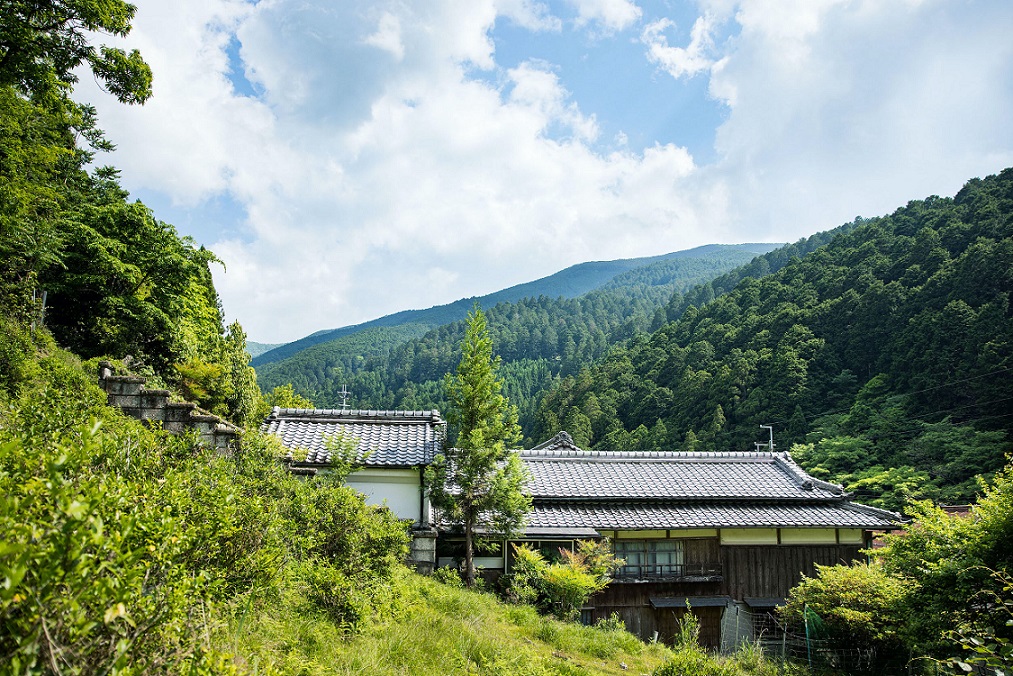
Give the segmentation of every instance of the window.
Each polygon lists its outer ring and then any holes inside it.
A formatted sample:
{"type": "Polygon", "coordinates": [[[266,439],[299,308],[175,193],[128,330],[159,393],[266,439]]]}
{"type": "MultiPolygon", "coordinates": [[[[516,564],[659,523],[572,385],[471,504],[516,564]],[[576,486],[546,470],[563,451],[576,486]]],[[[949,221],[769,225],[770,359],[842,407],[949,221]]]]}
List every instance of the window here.
{"type": "Polygon", "coordinates": [[[683,543],[678,540],[656,540],[650,541],[628,540],[617,540],[615,544],[617,557],[625,560],[625,565],[617,571],[616,577],[641,579],[665,577],[679,577],[683,575],[683,543]]]}

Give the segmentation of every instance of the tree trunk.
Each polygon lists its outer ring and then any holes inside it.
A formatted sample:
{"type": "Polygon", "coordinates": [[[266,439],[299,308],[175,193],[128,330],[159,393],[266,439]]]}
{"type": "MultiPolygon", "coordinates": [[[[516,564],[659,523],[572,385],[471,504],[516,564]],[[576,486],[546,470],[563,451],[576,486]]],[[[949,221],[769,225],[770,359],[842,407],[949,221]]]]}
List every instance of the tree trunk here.
{"type": "Polygon", "coordinates": [[[465,583],[468,588],[473,587],[475,579],[474,557],[473,546],[473,520],[466,516],[465,531],[465,583]]]}

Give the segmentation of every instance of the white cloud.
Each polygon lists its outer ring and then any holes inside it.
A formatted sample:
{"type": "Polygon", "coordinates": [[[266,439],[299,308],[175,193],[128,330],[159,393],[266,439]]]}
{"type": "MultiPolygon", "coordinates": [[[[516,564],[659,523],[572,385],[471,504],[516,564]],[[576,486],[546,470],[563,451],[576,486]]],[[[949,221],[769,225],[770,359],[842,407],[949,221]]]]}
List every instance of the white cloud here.
{"type": "Polygon", "coordinates": [[[689,47],[670,62],[660,58],[651,39],[648,56],[677,77],[707,70],[711,96],[727,105],[727,116],[716,135],[717,162],[701,170],[702,183],[723,186],[730,196],[728,219],[754,229],[758,238],[788,240],[845,222],[858,214],[869,216],[888,212],[912,198],[954,193],[967,178],[997,171],[1013,163],[1013,135],[1007,122],[1013,114],[1013,43],[1006,37],[1013,26],[1013,4],[981,0],[969,2],[882,0],[797,0],[772,4],[761,0],[702,2],[703,18],[712,16],[711,33],[727,36],[715,43],[709,71],[706,58],[693,59],[696,30],[689,47]]]}
{"type": "Polygon", "coordinates": [[[649,24],[644,28],[641,39],[648,47],[648,60],[657,64],[673,77],[691,76],[710,69],[716,62],[712,56],[714,46],[711,34],[713,27],[713,18],[706,14],[696,19],[692,28],[690,43],[686,48],[669,46],[665,32],[675,27],[675,23],[668,19],[663,18],[649,24]]]}
{"type": "Polygon", "coordinates": [[[400,21],[397,16],[384,12],[380,19],[378,27],[375,33],[366,37],[364,42],[389,52],[399,61],[404,58],[404,47],[401,41],[401,30],[400,21]]]}
{"type": "Polygon", "coordinates": [[[595,24],[604,34],[609,34],[626,29],[640,19],[642,11],[636,3],[629,0],[568,0],[577,9],[576,25],[581,28],[595,24]]]}
{"type": "MultiPolygon", "coordinates": [[[[143,109],[120,106],[82,85],[81,92],[99,105],[101,122],[120,150],[109,160],[122,169],[126,187],[159,192],[199,213],[204,201],[225,195],[246,210],[241,237],[202,238],[229,266],[215,277],[228,315],[241,321],[252,339],[271,342],[294,339],[319,329],[351,324],[410,307],[426,307],[537,278],[584,260],[655,254],[720,241],[791,240],[855,216],[880,213],[929,192],[952,193],[967,177],[1013,163],[1010,129],[1011,13],[1006,3],[972,2],[971,12],[940,1],[771,4],[757,1],[705,1],[686,47],[668,46],[669,24],[644,31],[655,64],[676,76],[707,73],[711,95],[728,107],[716,136],[718,160],[703,167],[677,143],[659,143],[639,152],[629,149],[626,133],[615,133],[614,152],[600,150],[599,111],[584,109],[567,89],[564,69],[532,58],[509,70],[498,67],[492,30],[499,20],[551,36],[560,26],[545,4],[528,0],[296,1],[181,0],[170,7],[156,0],[141,0],[130,45],[140,48],[155,70],[155,96],[143,109]],[[232,86],[227,48],[234,35],[241,44],[239,69],[261,94],[245,97],[232,86]]],[[[584,25],[619,30],[640,21],[640,9],[630,2],[575,2],[584,25]]]]}
{"type": "Polygon", "coordinates": [[[562,23],[560,19],[552,15],[549,7],[544,3],[531,0],[496,0],[496,13],[510,20],[517,25],[532,31],[561,31],[562,23]]]}

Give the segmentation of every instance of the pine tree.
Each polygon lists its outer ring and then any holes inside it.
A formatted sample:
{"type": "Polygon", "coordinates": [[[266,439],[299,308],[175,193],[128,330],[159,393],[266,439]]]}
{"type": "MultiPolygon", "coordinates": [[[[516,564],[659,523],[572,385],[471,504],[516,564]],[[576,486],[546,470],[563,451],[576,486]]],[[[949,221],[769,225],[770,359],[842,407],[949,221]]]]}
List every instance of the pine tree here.
{"type": "Polygon", "coordinates": [[[516,410],[501,392],[503,384],[496,372],[501,360],[492,357],[492,343],[484,315],[477,305],[468,317],[462,348],[462,357],[455,376],[447,376],[445,385],[449,404],[448,420],[456,435],[456,443],[436,458],[425,474],[432,504],[443,511],[444,518],[463,524],[465,539],[465,581],[468,586],[475,584],[474,541],[479,528],[484,533],[508,536],[519,530],[531,505],[530,498],[523,491],[527,475],[518,455],[508,450],[521,439],[516,410]]]}

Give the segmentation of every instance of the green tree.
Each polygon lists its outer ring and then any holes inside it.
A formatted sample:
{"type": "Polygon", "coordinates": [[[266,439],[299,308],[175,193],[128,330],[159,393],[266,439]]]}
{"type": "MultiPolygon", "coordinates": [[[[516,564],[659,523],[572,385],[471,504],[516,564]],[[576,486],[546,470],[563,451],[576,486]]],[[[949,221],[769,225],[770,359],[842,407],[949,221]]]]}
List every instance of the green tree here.
{"type": "Polygon", "coordinates": [[[26,95],[44,98],[60,98],[79,79],[74,71],[80,65],[87,63],[96,79],[123,103],[144,103],[151,95],[152,72],[136,49],[128,53],[121,49],[102,46],[98,49],[88,41],[95,32],[125,37],[130,31],[136,7],[121,0],[6,0],[0,13],[0,86],[13,86],[26,95]]]}
{"type": "Polygon", "coordinates": [[[510,452],[509,447],[521,440],[516,410],[501,392],[502,382],[496,373],[500,360],[492,357],[492,343],[484,315],[477,305],[469,315],[462,350],[462,357],[455,376],[446,378],[446,390],[449,403],[448,420],[457,435],[455,444],[437,457],[425,473],[433,504],[444,512],[445,517],[463,525],[465,540],[465,581],[468,586],[475,584],[474,543],[478,528],[487,533],[508,535],[519,530],[530,507],[530,499],[523,490],[527,475],[516,453],[510,452]]]}

